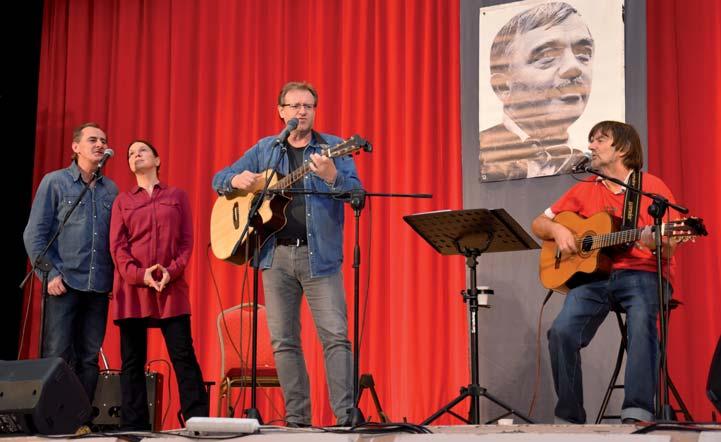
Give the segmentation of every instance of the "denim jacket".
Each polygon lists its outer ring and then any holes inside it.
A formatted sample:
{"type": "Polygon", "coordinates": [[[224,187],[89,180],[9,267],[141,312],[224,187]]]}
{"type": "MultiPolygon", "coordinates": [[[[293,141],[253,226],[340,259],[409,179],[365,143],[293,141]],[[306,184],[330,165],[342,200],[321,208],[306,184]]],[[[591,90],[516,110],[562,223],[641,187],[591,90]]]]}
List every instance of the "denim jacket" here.
{"type": "MultiPolygon", "coordinates": [[[[118,193],[117,185],[107,177],[100,176],[93,187],[89,189],[68,220],[59,236],[45,256],[53,263],[48,281],[61,274],[65,283],[72,288],[81,291],[110,292],[112,288],[113,274],[113,266],[109,249],[109,224],[112,204],[118,193]]],[[[33,263],[59,227],[74,201],[80,194],[84,186],[78,165],[74,160],[68,168],[57,170],[45,175],[40,184],[33,202],[28,223],[23,234],[26,251],[33,263]]]]}
{"type": "MultiPolygon", "coordinates": [[[[344,212],[343,202],[328,195],[293,195],[294,198],[305,198],[307,214],[306,220],[310,267],[312,277],[328,276],[339,271],[343,260],[343,234],[344,212]]],[[[232,192],[231,181],[234,176],[247,170],[257,173],[273,168],[281,151],[280,147],[274,143],[276,137],[267,137],[260,140],[239,159],[230,166],[223,169],[214,176],[212,186],[220,194],[232,192]]],[[[332,186],[327,184],[318,176],[309,172],[303,179],[304,189],[322,192],[338,191],[342,192],[361,188],[354,161],[350,156],[333,158],[338,174],[332,186]]],[[[271,267],[276,240],[273,234],[263,246],[260,253],[260,268],[265,269],[271,267]]],[[[328,147],[320,144],[318,136],[315,132],[311,142],[304,152],[304,161],[309,161],[310,153],[321,153],[321,148],[328,147]]],[[[288,158],[286,154],[281,158],[278,168],[279,174],[286,175],[290,172],[288,158]]],[[[321,134],[322,139],[331,147],[344,141],[334,135],[321,134]]]]}

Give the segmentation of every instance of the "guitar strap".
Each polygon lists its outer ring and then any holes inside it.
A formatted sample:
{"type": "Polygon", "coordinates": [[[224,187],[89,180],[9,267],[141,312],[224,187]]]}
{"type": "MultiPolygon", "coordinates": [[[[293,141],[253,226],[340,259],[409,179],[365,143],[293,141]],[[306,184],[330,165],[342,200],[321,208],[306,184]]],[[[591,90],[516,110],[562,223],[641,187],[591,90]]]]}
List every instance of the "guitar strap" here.
{"type": "MultiPolygon", "coordinates": [[[[636,229],[639,211],[639,204],[641,193],[637,192],[626,190],[625,194],[623,216],[622,230],[636,229]]],[[[642,182],[642,172],[638,170],[634,170],[630,175],[628,183],[631,187],[636,189],[641,190],[642,182]]]]}

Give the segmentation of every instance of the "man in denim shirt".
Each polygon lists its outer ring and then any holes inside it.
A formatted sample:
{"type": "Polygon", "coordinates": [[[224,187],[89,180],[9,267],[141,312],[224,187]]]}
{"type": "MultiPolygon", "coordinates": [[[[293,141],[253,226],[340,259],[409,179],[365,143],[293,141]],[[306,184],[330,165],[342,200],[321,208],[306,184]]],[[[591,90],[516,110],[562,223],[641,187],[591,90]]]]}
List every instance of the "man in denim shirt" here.
{"type": "MultiPolygon", "coordinates": [[[[70,217],[58,237],[45,256],[52,265],[48,278],[42,357],[61,357],[74,368],[91,402],[94,396],[98,375],[98,352],[105,336],[109,294],[112,288],[113,266],[109,250],[109,223],[112,204],[118,192],[115,182],[101,175],[91,186],[70,217]]],[[[32,262],[36,260],[51,238],[60,227],[62,221],[98,166],[107,147],[106,135],[96,123],[86,123],[73,130],[73,161],[69,167],[46,174],[39,185],[32,206],[29,220],[24,233],[25,248],[32,262]]]]}
{"type": "MultiPolygon", "coordinates": [[[[287,224],[267,240],[260,253],[267,317],[278,374],[285,400],[286,420],[289,426],[307,426],[311,424],[309,382],[300,339],[300,299],[305,292],[323,348],[331,405],[339,425],[349,423],[348,409],[353,406],[353,390],[351,345],[347,337],[347,314],[342,274],[344,203],[327,195],[307,195],[297,194],[285,210],[287,224]]],[[[361,188],[353,159],[347,156],[331,159],[320,154],[322,144],[335,145],[343,141],[335,136],[318,133],[312,130],[317,104],[317,93],[309,83],[290,82],[283,86],[278,98],[278,113],[285,122],[297,117],[298,124],[287,139],[288,153],[279,160],[278,173],[285,175],[307,163],[312,172],[297,182],[295,187],[321,192],[344,191],[361,188]]],[[[275,137],[267,137],[260,140],[232,165],[218,172],[213,179],[213,188],[221,194],[230,193],[238,189],[244,191],[261,191],[266,176],[263,172],[276,164],[282,151],[275,137]]]]}

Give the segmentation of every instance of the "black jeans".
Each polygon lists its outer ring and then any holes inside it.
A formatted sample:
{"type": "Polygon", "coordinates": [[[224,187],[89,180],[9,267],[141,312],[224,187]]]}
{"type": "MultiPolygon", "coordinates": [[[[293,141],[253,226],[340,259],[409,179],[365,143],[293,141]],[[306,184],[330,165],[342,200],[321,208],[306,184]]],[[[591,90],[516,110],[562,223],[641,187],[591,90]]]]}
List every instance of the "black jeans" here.
{"type": "MultiPolygon", "coordinates": [[[[147,358],[147,330],[149,323],[144,319],[126,319],[117,321],[121,334],[121,356],[122,360],[121,383],[122,403],[121,418],[124,429],[150,430],[150,422],[144,368],[147,358]]],[[[183,416],[187,420],[193,416],[209,416],[209,399],[204,385],[201,371],[193,348],[189,315],[179,316],[155,321],[161,330],[175,371],[183,416]]]]}
{"type": "Polygon", "coordinates": [[[43,341],[42,357],[61,357],[71,366],[78,377],[91,403],[93,402],[98,376],[98,353],[105,337],[109,299],[107,293],[87,292],[76,290],[66,286],[68,292],[59,296],[48,296],[46,301],[45,320],[45,335],[43,341]]]}

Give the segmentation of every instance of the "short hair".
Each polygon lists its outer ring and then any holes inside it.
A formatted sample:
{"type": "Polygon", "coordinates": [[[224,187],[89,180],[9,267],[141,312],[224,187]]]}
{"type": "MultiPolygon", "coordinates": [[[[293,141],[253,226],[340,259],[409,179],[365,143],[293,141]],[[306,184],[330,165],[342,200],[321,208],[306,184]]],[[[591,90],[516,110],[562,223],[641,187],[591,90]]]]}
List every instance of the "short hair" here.
{"type": "MultiPolygon", "coordinates": [[[[159,155],[157,149],[148,141],[144,139],[134,139],[128,144],[127,149],[127,156],[129,159],[130,155],[129,149],[135,142],[142,143],[148,146],[151,150],[156,158],[160,156],[159,155]]],[[[161,165],[157,166],[156,167],[156,171],[159,172],[160,166],[161,165]]]]}
{"type": "MultiPolygon", "coordinates": [[[[84,129],[89,127],[96,128],[102,130],[98,123],[92,122],[85,122],[78,126],[73,129],[73,133],[72,140],[76,143],[80,142],[82,137],[82,133],[84,129]]],[[[77,153],[73,152],[72,157],[72,161],[76,161],[78,157],[77,153]]]]}
{"type": "Polygon", "coordinates": [[[579,14],[577,10],[572,6],[563,2],[553,2],[539,5],[522,12],[510,19],[499,31],[496,35],[491,46],[490,57],[490,70],[491,74],[507,72],[509,65],[508,61],[511,50],[512,44],[519,34],[524,34],[534,29],[544,26],[548,28],[555,26],[563,22],[572,14],[579,14]]]}
{"type": "Polygon", "coordinates": [[[312,94],[314,98],[314,104],[317,105],[318,103],[318,95],[316,90],[310,83],[306,82],[287,82],[282,88],[279,94],[278,99],[278,105],[284,105],[284,98],[287,93],[292,90],[305,90],[312,94]]]}
{"type": "Polygon", "coordinates": [[[623,164],[628,168],[634,170],[640,170],[643,166],[643,152],[639,135],[636,130],[632,125],[626,123],[615,121],[602,121],[593,126],[589,133],[588,137],[590,142],[595,134],[600,133],[613,138],[612,146],[618,152],[627,154],[623,158],[623,164]]]}

